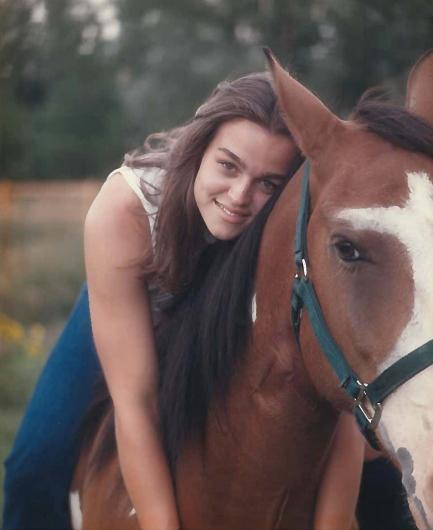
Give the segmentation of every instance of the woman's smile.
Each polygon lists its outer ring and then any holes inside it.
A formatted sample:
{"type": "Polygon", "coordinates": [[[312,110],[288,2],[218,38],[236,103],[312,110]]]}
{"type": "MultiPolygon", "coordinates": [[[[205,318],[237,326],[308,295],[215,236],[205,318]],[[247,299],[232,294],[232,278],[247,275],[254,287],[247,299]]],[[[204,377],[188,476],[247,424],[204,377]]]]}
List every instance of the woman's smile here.
{"type": "Polygon", "coordinates": [[[248,211],[236,209],[229,208],[215,199],[214,200],[215,205],[228,217],[227,221],[235,223],[244,223],[249,216],[251,215],[248,211]]]}
{"type": "Polygon", "coordinates": [[[241,118],[228,121],[221,125],[205,151],[194,184],[194,196],[198,209],[209,232],[217,239],[228,240],[237,237],[254,218],[274,192],[287,181],[287,175],[297,149],[292,140],[284,135],[270,132],[267,128],[249,120],[241,118]]]}

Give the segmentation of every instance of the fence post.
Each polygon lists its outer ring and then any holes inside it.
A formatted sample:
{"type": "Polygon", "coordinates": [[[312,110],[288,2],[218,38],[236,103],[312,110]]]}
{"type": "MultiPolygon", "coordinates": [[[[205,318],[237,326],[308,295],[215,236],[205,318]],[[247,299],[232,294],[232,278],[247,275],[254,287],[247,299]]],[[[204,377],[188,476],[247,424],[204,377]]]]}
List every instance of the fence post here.
{"type": "MultiPolygon", "coordinates": [[[[12,231],[13,201],[13,194],[14,188],[12,179],[8,179],[0,181],[0,265],[0,298],[7,301],[12,278],[11,249],[12,239],[11,235],[12,231]]],[[[5,311],[6,308],[0,306],[0,311],[5,311]]]]}

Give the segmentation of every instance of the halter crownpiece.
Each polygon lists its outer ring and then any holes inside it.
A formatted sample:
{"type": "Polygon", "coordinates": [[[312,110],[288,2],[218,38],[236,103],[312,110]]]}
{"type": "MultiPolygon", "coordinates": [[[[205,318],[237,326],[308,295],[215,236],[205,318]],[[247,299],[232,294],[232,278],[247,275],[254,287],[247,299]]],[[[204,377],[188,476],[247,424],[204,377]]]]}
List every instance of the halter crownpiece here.
{"type": "Polygon", "coordinates": [[[291,302],[292,310],[292,323],[297,341],[300,346],[300,327],[303,308],[307,311],[312,328],[322,350],[334,371],[338,379],[340,386],[353,399],[353,411],[362,432],[372,446],[378,448],[378,441],[375,434],[375,430],[381,418],[382,406],[383,401],[395,390],[424,369],[433,364],[433,339],[401,358],[385,370],[370,383],[363,382],[348,364],[344,355],[332,337],[327,326],[316,294],[308,273],[307,234],[307,228],[310,214],[309,201],[310,203],[309,187],[310,163],[306,160],[301,192],[301,200],[297,220],[295,239],[295,250],[294,254],[297,271],[292,290],[291,302]]]}

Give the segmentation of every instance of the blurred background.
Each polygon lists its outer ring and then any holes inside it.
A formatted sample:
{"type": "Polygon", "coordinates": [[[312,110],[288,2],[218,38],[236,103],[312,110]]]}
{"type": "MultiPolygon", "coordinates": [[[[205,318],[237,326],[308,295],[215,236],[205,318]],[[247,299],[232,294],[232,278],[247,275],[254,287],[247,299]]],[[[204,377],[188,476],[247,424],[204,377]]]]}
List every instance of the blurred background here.
{"type": "Polygon", "coordinates": [[[0,0],[0,462],[6,455],[36,377],[70,309],[83,280],[82,225],[85,214],[105,175],[120,164],[124,152],[139,145],[148,133],[178,125],[189,118],[218,81],[265,68],[261,47],[268,44],[291,72],[315,91],[332,109],[344,117],[367,87],[382,84],[395,100],[402,101],[408,68],[422,52],[433,46],[433,1],[425,0],[0,0]]]}

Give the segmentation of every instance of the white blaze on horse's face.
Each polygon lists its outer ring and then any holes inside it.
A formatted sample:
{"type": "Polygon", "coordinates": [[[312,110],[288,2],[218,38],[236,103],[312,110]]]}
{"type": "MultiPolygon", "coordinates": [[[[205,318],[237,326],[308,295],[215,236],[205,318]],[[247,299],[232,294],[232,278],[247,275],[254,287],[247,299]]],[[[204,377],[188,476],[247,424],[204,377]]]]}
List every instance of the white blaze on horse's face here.
{"type": "MultiPolygon", "coordinates": [[[[407,172],[409,195],[407,200],[403,206],[380,207],[353,209],[344,209],[338,213],[338,218],[350,222],[355,229],[375,231],[395,236],[406,248],[413,274],[414,302],[411,316],[393,348],[380,368],[379,373],[399,359],[421,345],[433,338],[433,185],[425,172],[407,172]]],[[[385,402],[379,432],[388,450],[396,456],[402,468],[403,482],[410,497],[412,508],[418,513],[417,524],[421,530],[433,527],[433,365],[417,375],[394,392],[385,402]]]]}

